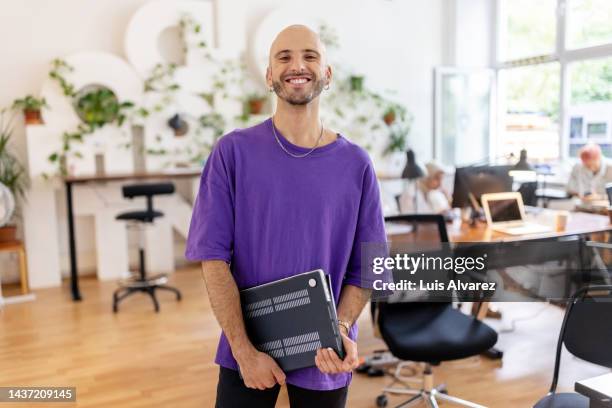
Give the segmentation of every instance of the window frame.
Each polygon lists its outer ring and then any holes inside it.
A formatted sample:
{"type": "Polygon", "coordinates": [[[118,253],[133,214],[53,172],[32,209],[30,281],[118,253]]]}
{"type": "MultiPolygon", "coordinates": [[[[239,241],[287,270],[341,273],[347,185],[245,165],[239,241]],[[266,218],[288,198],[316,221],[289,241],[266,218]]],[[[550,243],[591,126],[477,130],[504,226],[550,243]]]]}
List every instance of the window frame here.
{"type": "MultiPolygon", "coordinates": [[[[493,7],[494,25],[493,23],[491,62],[495,77],[494,84],[499,85],[499,75],[501,70],[524,66],[537,65],[543,63],[556,61],[560,65],[559,116],[559,124],[558,128],[560,160],[567,160],[569,153],[569,139],[567,129],[567,111],[570,100],[570,90],[569,65],[575,62],[612,57],[612,42],[605,44],[573,49],[566,48],[567,38],[567,5],[570,0],[557,0],[555,13],[556,25],[556,34],[555,49],[552,53],[511,60],[502,60],[503,39],[501,34],[505,23],[503,12],[503,2],[509,0],[494,0],[493,7]]],[[[491,135],[497,139],[504,131],[504,125],[501,120],[503,114],[502,110],[505,104],[501,103],[500,97],[506,93],[498,90],[493,94],[497,95],[496,127],[498,131],[491,135]]],[[[493,140],[491,146],[498,146],[498,140],[493,140]]]]}

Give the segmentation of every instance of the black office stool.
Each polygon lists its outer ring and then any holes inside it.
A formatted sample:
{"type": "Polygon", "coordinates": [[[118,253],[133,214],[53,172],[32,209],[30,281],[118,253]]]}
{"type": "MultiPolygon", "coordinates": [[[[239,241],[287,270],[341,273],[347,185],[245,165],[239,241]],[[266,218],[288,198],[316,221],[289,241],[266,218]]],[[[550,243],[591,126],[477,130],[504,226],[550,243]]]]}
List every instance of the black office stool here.
{"type": "Polygon", "coordinates": [[[149,294],[154,304],[155,311],[159,313],[159,305],[155,291],[158,289],[170,291],[175,293],[178,301],[181,301],[181,294],[178,289],[165,285],[168,281],[166,274],[160,274],[150,277],[146,277],[144,245],[144,229],[147,224],[152,224],[156,218],[163,216],[163,213],[153,209],[153,195],[173,194],[175,190],[173,183],[158,183],[154,184],[136,184],[123,186],[122,191],[125,198],[132,199],[136,197],[142,196],[146,197],[147,210],[141,211],[130,211],[119,214],[115,219],[127,221],[133,226],[136,226],[139,230],[139,272],[119,282],[120,288],[115,291],[113,295],[113,312],[118,312],[118,303],[135,292],[144,292],[149,294]]]}

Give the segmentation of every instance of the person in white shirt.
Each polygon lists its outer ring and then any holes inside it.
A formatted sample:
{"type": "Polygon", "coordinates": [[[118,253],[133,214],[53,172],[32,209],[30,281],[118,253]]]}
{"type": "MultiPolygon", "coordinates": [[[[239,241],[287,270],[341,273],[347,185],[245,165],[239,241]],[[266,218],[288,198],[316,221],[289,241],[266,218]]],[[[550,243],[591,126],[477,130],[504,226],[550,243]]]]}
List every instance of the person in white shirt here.
{"type": "Polygon", "coordinates": [[[606,197],[605,188],[606,184],[612,182],[612,162],[603,156],[599,145],[593,143],[589,143],[582,147],[579,152],[580,162],[575,165],[571,172],[567,187],[568,194],[579,197],[583,200],[588,201],[604,199],[606,197]]]}
{"type": "Polygon", "coordinates": [[[446,170],[436,162],[430,162],[425,165],[427,174],[414,183],[407,183],[405,188],[399,199],[400,210],[401,214],[418,213],[423,214],[425,213],[442,214],[450,210],[450,202],[448,194],[442,189],[442,181],[446,170]]]}

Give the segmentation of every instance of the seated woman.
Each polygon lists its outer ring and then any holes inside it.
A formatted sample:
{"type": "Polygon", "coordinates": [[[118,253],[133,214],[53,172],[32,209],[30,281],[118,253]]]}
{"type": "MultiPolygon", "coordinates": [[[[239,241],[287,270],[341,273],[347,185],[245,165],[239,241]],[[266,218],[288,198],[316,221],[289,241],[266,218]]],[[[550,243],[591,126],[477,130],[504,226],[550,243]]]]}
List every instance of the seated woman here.
{"type": "Polygon", "coordinates": [[[427,174],[423,177],[417,180],[416,183],[406,183],[404,190],[399,199],[400,212],[403,214],[415,213],[442,214],[450,210],[450,204],[449,195],[442,189],[442,182],[445,172],[444,168],[437,163],[432,161],[425,165],[427,174]]]}

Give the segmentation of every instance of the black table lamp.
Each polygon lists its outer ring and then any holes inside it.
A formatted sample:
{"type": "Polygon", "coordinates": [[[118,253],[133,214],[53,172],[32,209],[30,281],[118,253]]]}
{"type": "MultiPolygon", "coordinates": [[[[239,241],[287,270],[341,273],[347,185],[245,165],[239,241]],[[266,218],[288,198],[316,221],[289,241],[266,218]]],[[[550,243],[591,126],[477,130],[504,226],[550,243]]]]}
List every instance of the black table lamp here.
{"type": "Polygon", "coordinates": [[[516,175],[519,173],[535,173],[535,169],[528,163],[527,158],[527,149],[521,149],[520,154],[519,161],[510,169],[509,174],[511,176],[516,175]]]}
{"type": "Polygon", "coordinates": [[[407,161],[405,166],[402,172],[402,178],[410,180],[414,180],[424,176],[424,173],[420,166],[416,163],[415,155],[412,149],[408,149],[410,150],[406,151],[407,161]]]}
{"type": "Polygon", "coordinates": [[[402,172],[402,178],[409,180],[413,184],[414,192],[413,201],[414,199],[413,208],[414,213],[417,213],[417,193],[418,195],[417,181],[416,180],[424,176],[424,173],[420,166],[416,163],[415,155],[412,149],[406,150],[407,161],[405,166],[402,172]]]}

